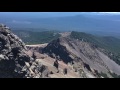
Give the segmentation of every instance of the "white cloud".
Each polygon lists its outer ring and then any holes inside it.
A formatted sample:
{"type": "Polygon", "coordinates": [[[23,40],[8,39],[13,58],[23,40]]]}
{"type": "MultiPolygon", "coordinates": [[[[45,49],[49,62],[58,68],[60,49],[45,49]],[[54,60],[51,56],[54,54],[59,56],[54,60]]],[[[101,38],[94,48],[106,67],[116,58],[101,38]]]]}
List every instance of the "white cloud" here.
{"type": "Polygon", "coordinates": [[[21,21],[13,20],[10,22],[8,23],[20,24],[31,24],[33,22],[25,21],[21,21]]]}
{"type": "Polygon", "coordinates": [[[120,12],[99,12],[97,13],[106,14],[120,14],[120,12]]]}

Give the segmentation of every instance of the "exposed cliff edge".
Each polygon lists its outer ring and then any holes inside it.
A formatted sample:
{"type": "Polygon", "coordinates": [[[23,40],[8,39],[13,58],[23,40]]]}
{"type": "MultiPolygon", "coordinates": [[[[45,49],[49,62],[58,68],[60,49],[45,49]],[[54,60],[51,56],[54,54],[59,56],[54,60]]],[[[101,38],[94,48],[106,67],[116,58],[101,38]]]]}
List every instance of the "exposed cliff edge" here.
{"type": "Polygon", "coordinates": [[[47,67],[37,62],[26,53],[27,51],[27,49],[24,43],[23,41],[22,43],[22,40],[12,33],[10,29],[5,25],[1,24],[0,27],[0,78],[24,78],[41,77],[45,75],[42,75],[42,71],[43,73],[46,69],[47,71],[47,67]],[[36,72],[33,71],[36,70],[36,72]]]}

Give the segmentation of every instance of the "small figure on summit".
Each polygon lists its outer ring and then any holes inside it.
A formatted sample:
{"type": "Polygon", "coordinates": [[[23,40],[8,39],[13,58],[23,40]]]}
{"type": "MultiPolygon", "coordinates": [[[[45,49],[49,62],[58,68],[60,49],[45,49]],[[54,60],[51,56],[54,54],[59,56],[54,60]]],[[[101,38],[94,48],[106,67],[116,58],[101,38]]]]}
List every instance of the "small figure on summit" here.
{"type": "Polygon", "coordinates": [[[55,59],[54,65],[52,66],[55,66],[58,70],[59,64],[57,60],[56,61],[55,59]]]}
{"type": "Polygon", "coordinates": [[[34,51],[32,57],[35,61],[37,57],[36,56],[34,51]]]}

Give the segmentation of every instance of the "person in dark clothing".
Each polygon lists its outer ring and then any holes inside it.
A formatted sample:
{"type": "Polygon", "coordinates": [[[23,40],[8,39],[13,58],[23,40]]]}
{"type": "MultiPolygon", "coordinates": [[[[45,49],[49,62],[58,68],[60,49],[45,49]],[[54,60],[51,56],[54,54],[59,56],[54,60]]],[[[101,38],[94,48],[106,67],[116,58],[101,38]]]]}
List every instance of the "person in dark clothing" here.
{"type": "Polygon", "coordinates": [[[67,69],[66,67],[63,71],[64,75],[67,74],[67,69]]]}
{"type": "Polygon", "coordinates": [[[57,60],[54,62],[54,65],[58,70],[59,64],[57,60]]]}
{"type": "Polygon", "coordinates": [[[34,51],[32,57],[35,61],[36,60],[36,56],[34,51]]]}

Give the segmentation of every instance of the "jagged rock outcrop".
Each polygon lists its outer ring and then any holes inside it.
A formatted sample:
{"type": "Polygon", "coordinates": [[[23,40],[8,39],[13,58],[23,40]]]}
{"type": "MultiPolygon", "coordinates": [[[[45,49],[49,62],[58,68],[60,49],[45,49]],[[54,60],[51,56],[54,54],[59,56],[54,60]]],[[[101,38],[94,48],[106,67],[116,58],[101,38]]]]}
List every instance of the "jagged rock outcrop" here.
{"type": "Polygon", "coordinates": [[[54,40],[48,44],[44,49],[43,47],[42,53],[46,53],[50,56],[54,58],[57,58],[58,55],[62,60],[64,60],[65,63],[71,62],[73,60],[69,57],[69,53],[66,49],[66,46],[65,48],[62,44],[61,46],[62,40],[60,37],[59,39],[55,40],[54,40]]]}
{"type": "Polygon", "coordinates": [[[27,50],[26,46],[25,45],[22,41],[22,40],[12,33],[10,29],[8,28],[10,27],[6,27],[6,25],[1,24],[0,27],[0,78],[21,78],[25,77],[23,78],[29,77],[31,78],[36,76],[37,77],[47,77],[47,73],[48,71],[45,70],[47,70],[47,67],[41,64],[38,64],[38,62],[35,62],[30,56],[26,54],[27,50]],[[34,75],[32,77],[31,75],[33,71],[34,75]],[[34,66],[34,71],[33,69],[34,66]],[[45,71],[47,72],[43,72],[45,71]]]}
{"type": "Polygon", "coordinates": [[[42,78],[40,77],[46,78],[50,76],[48,76],[50,72],[49,73],[48,67],[44,65],[38,61],[36,60],[34,63],[33,61],[31,65],[28,64],[30,63],[26,63],[26,66],[24,66],[23,71],[27,72],[26,71],[28,72],[26,73],[24,77],[31,78],[42,78]]]}

